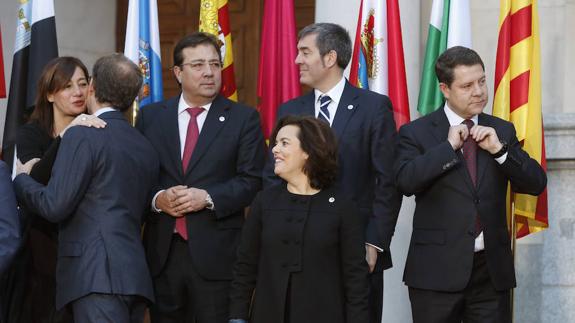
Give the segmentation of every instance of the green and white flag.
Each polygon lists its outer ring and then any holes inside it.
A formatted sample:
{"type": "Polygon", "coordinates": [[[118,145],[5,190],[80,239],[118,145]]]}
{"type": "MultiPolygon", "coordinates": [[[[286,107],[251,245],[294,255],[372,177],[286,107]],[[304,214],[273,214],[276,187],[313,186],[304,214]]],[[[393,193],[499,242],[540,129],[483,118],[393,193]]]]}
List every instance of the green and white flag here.
{"type": "Polygon", "coordinates": [[[442,94],[439,89],[439,85],[435,72],[435,64],[437,57],[441,54],[448,48],[455,46],[463,46],[471,48],[471,22],[469,6],[469,0],[433,0],[425,57],[418,102],[418,111],[422,116],[434,111],[442,105],[444,99],[442,94]]]}

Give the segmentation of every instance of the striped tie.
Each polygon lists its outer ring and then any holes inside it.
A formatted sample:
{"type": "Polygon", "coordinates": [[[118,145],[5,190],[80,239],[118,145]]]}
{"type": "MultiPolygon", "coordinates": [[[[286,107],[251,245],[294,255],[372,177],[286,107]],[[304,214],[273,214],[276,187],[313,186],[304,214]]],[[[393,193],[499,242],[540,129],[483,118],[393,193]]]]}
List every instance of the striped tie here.
{"type": "Polygon", "coordinates": [[[326,95],[322,95],[319,99],[320,103],[320,110],[318,114],[317,118],[326,122],[330,125],[330,114],[328,108],[328,107],[331,102],[332,101],[330,97],[326,95]]]}

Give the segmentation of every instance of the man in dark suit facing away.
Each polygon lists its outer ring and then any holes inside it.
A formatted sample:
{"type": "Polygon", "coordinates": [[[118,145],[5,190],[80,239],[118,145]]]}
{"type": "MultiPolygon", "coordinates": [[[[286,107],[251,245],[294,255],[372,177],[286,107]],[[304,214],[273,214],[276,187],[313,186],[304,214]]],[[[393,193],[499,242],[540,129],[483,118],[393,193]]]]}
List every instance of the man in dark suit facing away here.
{"type": "Polygon", "coordinates": [[[18,166],[18,175],[14,180],[18,199],[36,213],[50,221],[59,223],[59,237],[57,271],[56,306],[61,308],[70,303],[76,322],[114,322],[131,323],[142,322],[147,301],[153,301],[153,288],[141,238],[141,227],[144,215],[152,196],[152,187],[157,179],[159,167],[159,161],[153,148],[143,136],[127,122],[122,113],[130,107],[142,86],[142,77],[138,67],[120,53],[98,59],[94,66],[92,79],[89,86],[88,109],[91,114],[105,120],[106,128],[73,127],[66,131],[62,139],[48,186],[35,182],[28,174],[34,161],[18,166]]]}
{"type": "Polygon", "coordinates": [[[265,146],[258,112],[254,109],[231,101],[219,94],[222,86],[222,59],[219,41],[210,34],[196,32],[181,39],[174,48],[174,74],[181,88],[181,94],[165,101],[143,107],[138,116],[137,127],[150,141],[159,155],[161,164],[159,181],[144,232],[144,242],[154,282],[156,302],[151,309],[152,323],[167,322],[225,323],[228,319],[229,289],[232,277],[232,269],[244,219],[244,208],[249,206],[261,186],[261,177],[265,155],[265,146]]]}
{"type": "MultiPolygon", "coordinates": [[[[339,192],[358,203],[361,213],[366,219],[366,259],[370,268],[370,323],[381,323],[383,299],[383,270],[391,267],[390,243],[393,235],[401,203],[401,196],[396,190],[393,180],[393,165],[396,131],[391,102],[387,96],[354,87],[344,78],[343,73],[351,58],[351,41],[347,31],[339,25],[328,23],[317,23],[305,27],[298,35],[298,54],[295,61],[300,70],[300,82],[315,89],[309,93],[292,100],[279,107],[277,118],[292,114],[299,115],[312,115],[329,123],[338,138],[338,157],[339,169],[336,185],[339,192]]],[[[265,170],[265,186],[270,186],[280,181],[273,173],[273,158],[269,158],[265,170]]]]}
{"type": "Polygon", "coordinates": [[[475,51],[462,47],[453,47],[444,52],[437,60],[435,69],[446,104],[434,112],[400,128],[395,168],[398,187],[405,195],[416,195],[416,206],[413,222],[413,230],[403,278],[409,289],[414,323],[465,322],[511,322],[509,292],[516,284],[509,236],[506,220],[506,194],[509,181],[514,192],[539,195],[546,187],[546,174],[539,164],[524,151],[518,141],[513,124],[482,112],[489,98],[483,62],[475,51]]]}

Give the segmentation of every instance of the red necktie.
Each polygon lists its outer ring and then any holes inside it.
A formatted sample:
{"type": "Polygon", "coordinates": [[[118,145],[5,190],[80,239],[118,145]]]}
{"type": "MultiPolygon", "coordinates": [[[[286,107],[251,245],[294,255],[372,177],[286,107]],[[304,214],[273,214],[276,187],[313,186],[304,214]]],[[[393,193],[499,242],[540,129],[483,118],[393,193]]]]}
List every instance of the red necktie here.
{"type": "MultiPolygon", "coordinates": [[[[474,186],[478,185],[477,184],[477,142],[469,135],[465,141],[463,145],[463,155],[466,162],[468,172],[472,180],[474,186]]],[[[477,237],[482,230],[482,228],[478,214],[476,217],[475,230],[475,236],[477,237]]],[[[467,119],[462,122],[468,127],[469,132],[474,125],[474,121],[467,119]]]]}
{"type": "MultiPolygon", "coordinates": [[[[193,108],[187,108],[186,110],[190,115],[190,119],[188,125],[182,160],[183,172],[186,173],[186,170],[191,159],[192,154],[197,142],[199,135],[199,130],[197,122],[197,116],[205,110],[201,107],[195,107],[193,108]]],[[[186,218],[187,217],[183,216],[176,219],[175,227],[177,231],[183,239],[188,240],[188,234],[186,224],[186,218]]]]}

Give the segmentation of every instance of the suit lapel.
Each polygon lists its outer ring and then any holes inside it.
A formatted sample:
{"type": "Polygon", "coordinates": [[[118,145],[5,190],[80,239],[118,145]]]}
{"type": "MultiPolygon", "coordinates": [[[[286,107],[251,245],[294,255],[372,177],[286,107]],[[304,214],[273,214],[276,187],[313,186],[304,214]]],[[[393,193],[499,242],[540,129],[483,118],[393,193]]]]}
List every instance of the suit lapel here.
{"type": "Polygon", "coordinates": [[[337,138],[341,138],[344,132],[346,126],[348,122],[354,113],[357,109],[357,104],[355,101],[358,96],[357,91],[353,86],[346,81],[346,83],[336,111],[335,117],[332,124],[332,128],[335,133],[337,138]]]}
{"type": "Polygon", "coordinates": [[[161,120],[158,120],[160,124],[163,124],[162,134],[164,137],[165,147],[168,151],[168,155],[173,165],[171,169],[176,169],[179,176],[182,177],[183,173],[181,155],[181,146],[178,121],[178,108],[179,96],[168,101],[164,107],[167,111],[158,115],[161,120]]]}
{"type": "MultiPolygon", "coordinates": [[[[312,91],[306,95],[302,96],[300,100],[301,104],[301,111],[297,111],[296,113],[302,115],[310,115],[316,117],[315,112],[315,95],[313,89],[312,91]]],[[[295,112],[290,112],[292,113],[296,112],[294,111],[295,112]]]]}
{"type": "Polygon", "coordinates": [[[228,121],[230,105],[219,94],[212,103],[205,121],[203,125],[186,172],[187,176],[210,146],[211,142],[215,139],[217,135],[228,121]]]}
{"type": "MultiPolygon", "coordinates": [[[[433,112],[433,119],[432,124],[434,128],[432,132],[435,138],[440,142],[444,142],[447,138],[450,126],[449,122],[442,107],[433,112]]],[[[456,153],[461,163],[460,167],[456,167],[457,171],[463,179],[466,184],[473,193],[476,189],[474,185],[467,169],[465,160],[460,149],[456,153]]]]}
{"type": "MultiPolygon", "coordinates": [[[[477,152],[477,188],[479,188],[482,179],[485,172],[486,167],[490,159],[493,159],[488,152],[478,147],[477,152]]],[[[486,119],[484,114],[482,112],[478,117],[478,121],[479,125],[486,126],[490,127],[491,125],[486,119]]]]}

